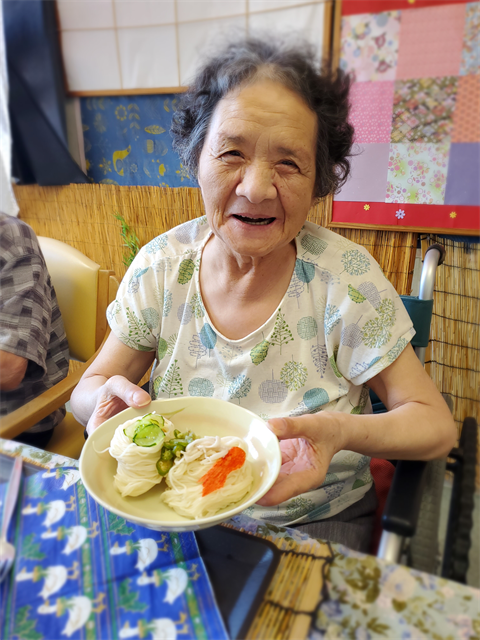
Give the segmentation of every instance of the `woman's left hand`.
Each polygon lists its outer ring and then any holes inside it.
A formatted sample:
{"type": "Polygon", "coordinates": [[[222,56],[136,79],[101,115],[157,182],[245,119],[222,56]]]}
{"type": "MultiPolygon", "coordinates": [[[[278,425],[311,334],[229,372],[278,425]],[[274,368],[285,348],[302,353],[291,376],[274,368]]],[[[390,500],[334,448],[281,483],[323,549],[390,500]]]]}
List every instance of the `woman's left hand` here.
{"type": "Polygon", "coordinates": [[[282,464],[278,478],[273,486],[258,503],[262,506],[269,506],[276,505],[298,495],[318,487],[323,483],[332,458],[342,448],[341,427],[336,413],[323,412],[315,415],[305,415],[295,418],[272,419],[268,423],[269,427],[279,439],[282,456],[282,464]]]}

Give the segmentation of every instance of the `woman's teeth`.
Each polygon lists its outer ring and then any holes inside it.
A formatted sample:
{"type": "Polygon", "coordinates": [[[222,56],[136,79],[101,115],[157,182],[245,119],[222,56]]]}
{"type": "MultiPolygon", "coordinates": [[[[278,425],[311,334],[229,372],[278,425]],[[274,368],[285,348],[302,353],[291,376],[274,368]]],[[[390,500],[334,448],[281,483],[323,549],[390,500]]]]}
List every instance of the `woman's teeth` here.
{"type": "Polygon", "coordinates": [[[235,217],[241,221],[252,225],[265,225],[269,224],[275,220],[274,218],[260,218],[258,219],[250,218],[238,215],[233,216],[235,217]]]}

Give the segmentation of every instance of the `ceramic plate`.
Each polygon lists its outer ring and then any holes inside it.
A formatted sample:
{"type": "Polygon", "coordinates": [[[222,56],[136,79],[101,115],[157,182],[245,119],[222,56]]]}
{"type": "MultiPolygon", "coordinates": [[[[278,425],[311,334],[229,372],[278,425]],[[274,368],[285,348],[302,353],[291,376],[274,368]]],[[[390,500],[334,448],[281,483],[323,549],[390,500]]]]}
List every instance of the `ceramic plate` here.
{"type": "Polygon", "coordinates": [[[198,530],[216,525],[242,511],[259,500],[273,485],[281,466],[281,455],[278,441],[268,428],[265,422],[252,412],[230,402],[205,397],[188,397],[153,401],[145,410],[129,408],[103,423],[87,440],[81,454],[79,466],[81,477],[87,491],[104,508],[130,521],[154,530],[171,531],[198,530]],[[162,414],[168,414],[179,410],[183,410],[170,418],[179,431],[191,430],[198,436],[216,435],[223,436],[231,435],[243,438],[248,446],[247,458],[253,465],[254,483],[252,488],[242,501],[208,518],[194,520],[179,515],[160,500],[165,487],[164,482],[138,497],[122,497],[114,486],[113,480],[118,462],[107,453],[96,453],[108,448],[116,427],[126,421],[152,411],[162,414]]]}

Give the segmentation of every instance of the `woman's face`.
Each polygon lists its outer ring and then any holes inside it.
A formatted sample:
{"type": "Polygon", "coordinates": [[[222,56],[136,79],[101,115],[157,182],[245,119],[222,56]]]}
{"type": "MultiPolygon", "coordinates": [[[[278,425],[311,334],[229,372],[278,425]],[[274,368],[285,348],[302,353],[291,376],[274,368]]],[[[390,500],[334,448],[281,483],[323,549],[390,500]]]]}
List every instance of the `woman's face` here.
{"type": "Polygon", "coordinates": [[[219,102],[213,114],[199,161],[198,179],[202,192],[209,224],[215,234],[223,243],[228,253],[248,258],[261,258],[289,245],[301,229],[314,199],[317,117],[299,96],[279,83],[268,79],[264,79],[233,91],[219,102]]]}

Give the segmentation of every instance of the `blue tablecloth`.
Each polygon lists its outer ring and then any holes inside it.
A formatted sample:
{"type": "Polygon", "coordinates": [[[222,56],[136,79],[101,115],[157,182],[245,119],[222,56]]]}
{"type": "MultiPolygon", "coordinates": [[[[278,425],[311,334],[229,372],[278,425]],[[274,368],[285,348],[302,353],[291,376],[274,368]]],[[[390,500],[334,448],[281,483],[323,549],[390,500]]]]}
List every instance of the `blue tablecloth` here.
{"type": "MultiPolygon", "coordinates": [[[[76,468],[63,467],[41,471],[23,480],[14,520],[10,528],[10,539],[16,546],[17,555],[14,570],[0,588],[0,638],[30,640],[69,638],[94,639],[145,637],[172,639],[177,637],[222,640],[228,636],[216,604],[212,589],[193,533],[160,533],[132,524],[102,508],[86,493],[76,468]]],[[[0,498],[2,502],[7,484],[1,484],[0,498]]]]}

